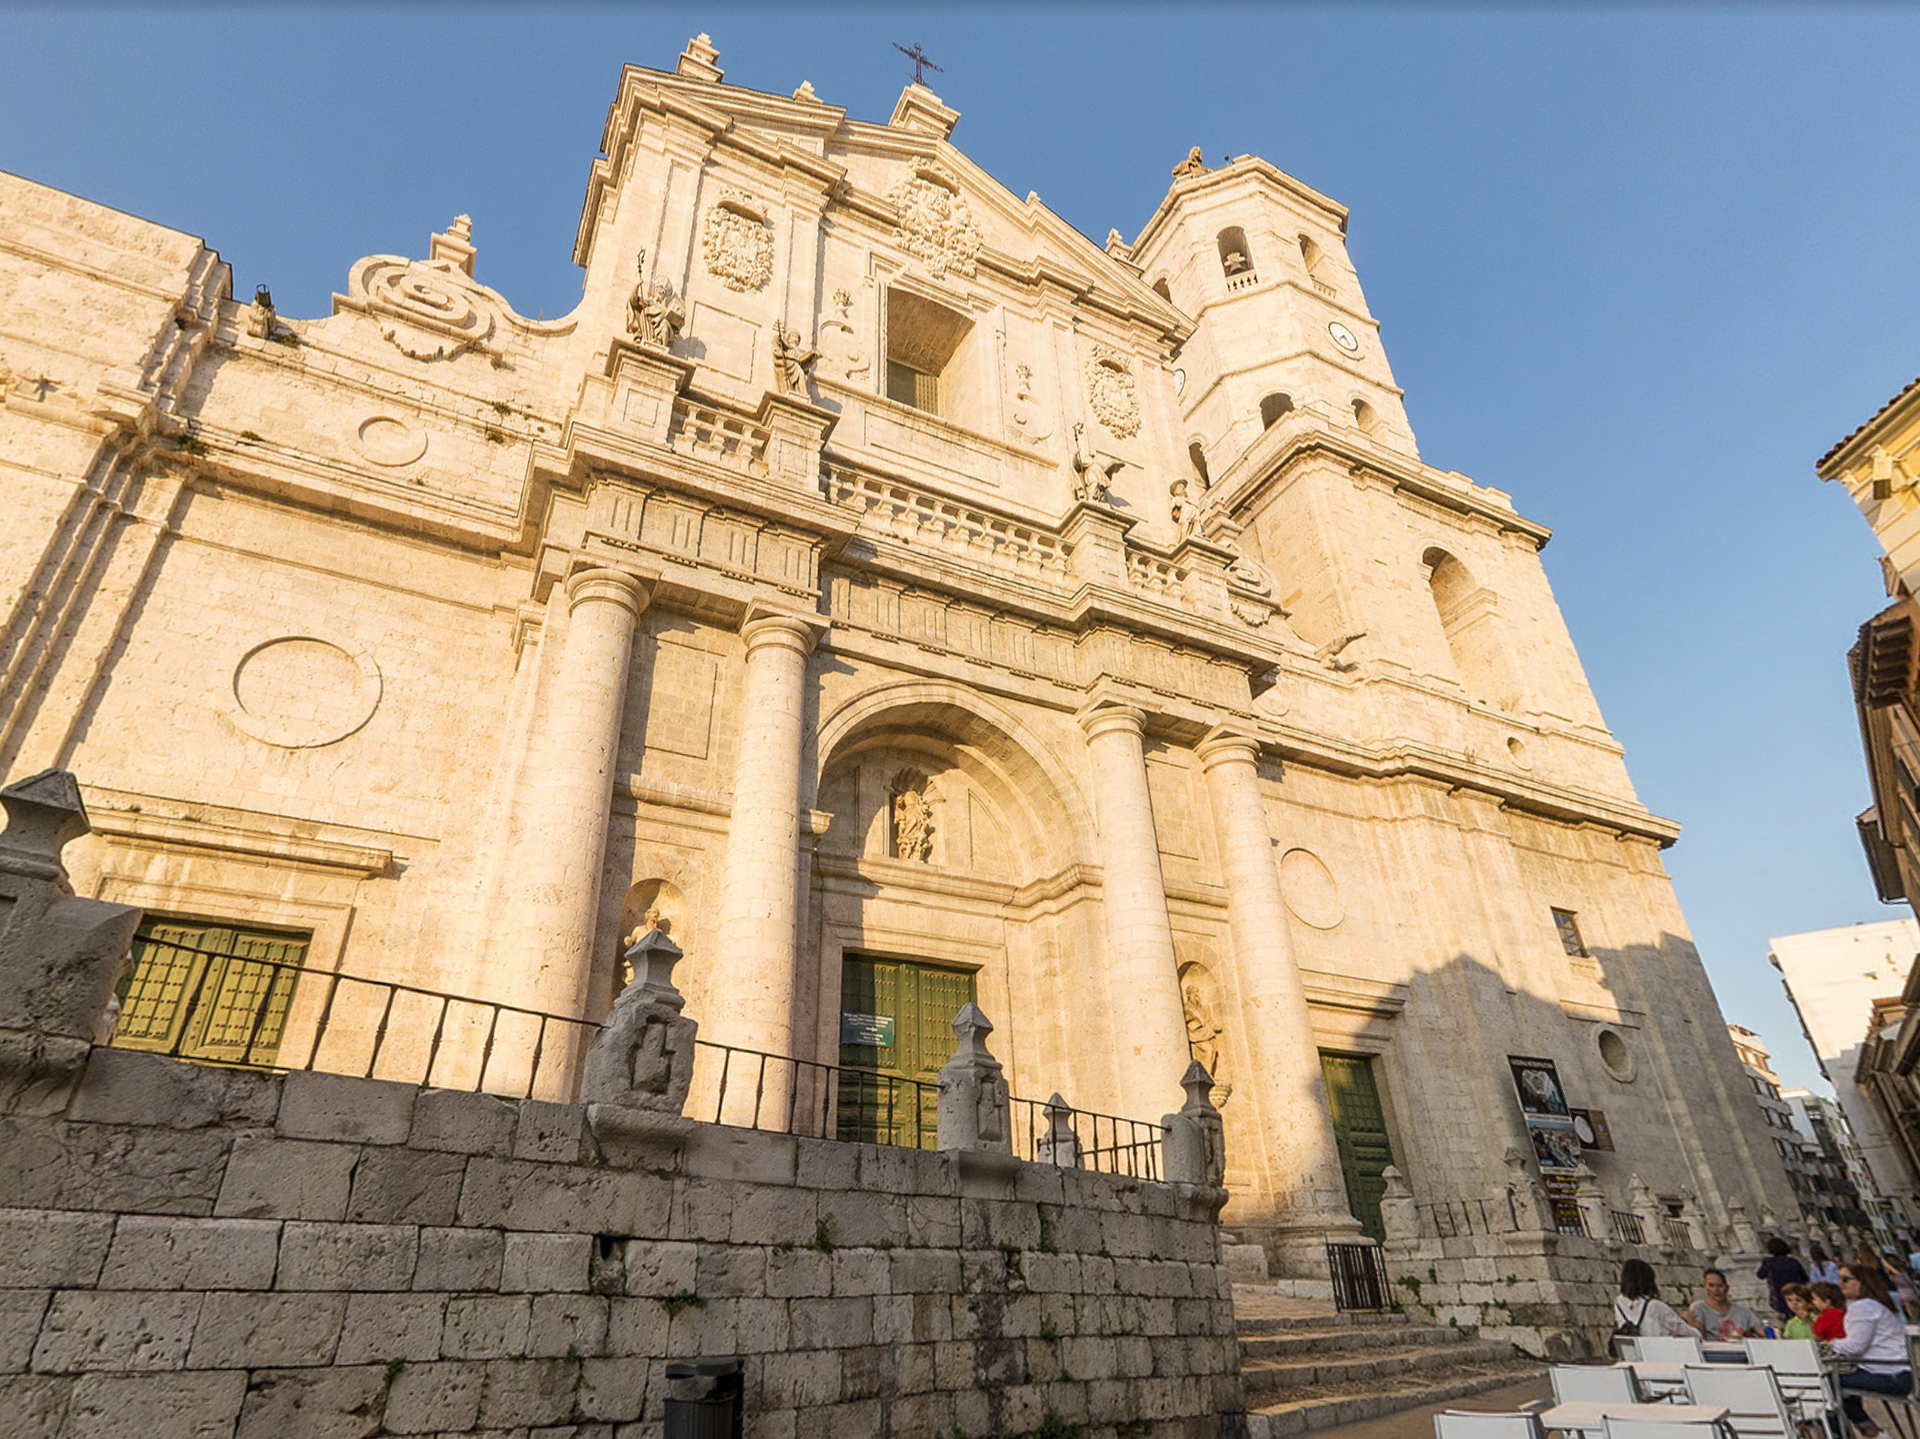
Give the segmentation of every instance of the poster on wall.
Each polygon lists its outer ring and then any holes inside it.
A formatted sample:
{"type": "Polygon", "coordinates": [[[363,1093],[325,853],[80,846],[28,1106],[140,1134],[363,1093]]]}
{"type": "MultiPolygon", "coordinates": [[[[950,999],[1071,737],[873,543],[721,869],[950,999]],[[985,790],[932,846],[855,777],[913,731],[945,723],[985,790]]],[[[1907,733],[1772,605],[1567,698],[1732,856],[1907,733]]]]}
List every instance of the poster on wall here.
{"type": "Polygon", "coordinates": [[[1572,1107],[1571,1111],[1574,1133],[1582,1149],[1613,1151],[1614,1145],[1607,1120],[1602,1111],[1572,1107]]]}
{"type": "Polygon", "coordinates": [[[1509,1062],[1523,1118],[1542,1177],[1573,1175],[1581,1163],[1581,1141],[1575,1131],[1575,1118],[1566,1100],[1553,1060],[1509,1056],[1509,1062]]]}

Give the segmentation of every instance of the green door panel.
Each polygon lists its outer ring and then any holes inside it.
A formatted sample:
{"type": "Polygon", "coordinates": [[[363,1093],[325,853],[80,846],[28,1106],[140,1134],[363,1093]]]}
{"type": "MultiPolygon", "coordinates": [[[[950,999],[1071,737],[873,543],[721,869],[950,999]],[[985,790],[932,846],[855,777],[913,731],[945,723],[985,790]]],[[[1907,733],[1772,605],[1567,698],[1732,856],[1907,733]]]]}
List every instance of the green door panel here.
{"type": "Polygon", "coordinates": [[[1394,1162],[1384,1112],[1370,1058],[1322,1053],[1320,1057],[1350,1208],[1370,1237],[1385,1240],[1379,1207],[1386,1188],[1381,1174],[1394,1162]]]}
{"type": "Polygon", "coordinates": [[[156,920],[143,922],[133,945],[134,964],[120,991],[122,1011],[113,1041],[115,1047],[173,1053],[185,1058],[270,1067],[275,1063],[298,976],[295,971],[305,960],[309,936],[156,920]]]}
{"type": "Polygon", "coordinates": [[[933,1085],[956,1046],[951,1024],[959,1009],[976,998],[973,973],[930,965],[850,955],[843,960],[838,1132],[840,1138],[924,1148],[937,1148],[937,1118],[933,1085]],[[893,1042],[848,1042],[856,1034],[862,1039],[893,1042]]]}

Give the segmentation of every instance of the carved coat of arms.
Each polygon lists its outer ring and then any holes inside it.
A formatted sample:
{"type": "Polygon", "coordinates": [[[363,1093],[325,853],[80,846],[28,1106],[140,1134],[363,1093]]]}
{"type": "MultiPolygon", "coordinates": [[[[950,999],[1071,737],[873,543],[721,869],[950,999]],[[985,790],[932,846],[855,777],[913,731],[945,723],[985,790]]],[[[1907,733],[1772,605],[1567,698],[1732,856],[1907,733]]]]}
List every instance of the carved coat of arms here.
{"type": "Polygon", "coordinates": [[[973,276],[982,239],[967,202],[954,178],[931,158],[915,160],[908,173],[888,194],[898,213],[897,230],[902,247],[925,262],[930,273],[938,278],[951,270],[963,276],[973,276]]]}
{"type": "Polygon", "coordinates": [[[1094,416],[1117,438],[1130,438],[1139,430],[1141,418],[1136,383],[1124,357],[1108,347],[1096,346],[1086,365],[1087,397],[1094,416]]]}
{"type": "Polygon", "coordinates": [[[762,210],[745,198],[729,193],[707,211],[703,237],[703,252],[707,270],[734,291],[758,290],[772,279],[774,236],[762,210]]]}

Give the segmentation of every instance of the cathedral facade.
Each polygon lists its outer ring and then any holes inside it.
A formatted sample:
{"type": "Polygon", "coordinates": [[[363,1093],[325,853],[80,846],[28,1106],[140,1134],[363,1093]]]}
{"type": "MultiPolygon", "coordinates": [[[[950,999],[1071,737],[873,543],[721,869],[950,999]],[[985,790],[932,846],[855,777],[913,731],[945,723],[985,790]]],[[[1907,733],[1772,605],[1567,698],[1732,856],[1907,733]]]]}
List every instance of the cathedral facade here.
{"type": "MultiPolygon", "coordinates": [[[[1206,1064],[1228,1129],[1228,1220],[1284,1270],[1311,1270],[1323,1240],[1376,1233],[1390,1165],[1423,1207],[1482,1202],[1511,1183],[1516,1151],[1564,1172],[1515,1076],[1550,1076],[1582,1129],[1582,1182],[1624,1212],[1641,1196],[1712,1227],[1793,1207],[1659,857],[1678,829],[1639,804],[1551,594],[1539,555],[1549,536],[1499,491],[1423,463],[1345,245],[1347,211],[1259,158],[1185,162],[1137,238],[1095,245],[1032,197],[1016,198],[950,143],[958,114],[915,84],[885,124],[856,121],[803,86],[791,98],[729,87],[704,36],[668,72],[627,67],[591,169],[576,248],[585,294],[570,316],[530,321],[477,278],[479,234],[462,218],[414,257],[363,258],[322,319],[230,294],[229,270],[201,240],[0,175],[0,707],[0,775],[68,767],[82,779],[95,833],[68,851],[77,890],[146,907],[149,934],[595,1021],[612,1005],[634,936],[661,927],[687,952],[677,976],[704,1041],[925,1080],[944,1060],[956,1009],[978,1003],[1016,1095],[1147,1121],[1179,1107],[1188,1060],[1206,1064]]],[[[144,976],[127,999],[125,1033],[166,1036],[187,979],[144,976]]]]}

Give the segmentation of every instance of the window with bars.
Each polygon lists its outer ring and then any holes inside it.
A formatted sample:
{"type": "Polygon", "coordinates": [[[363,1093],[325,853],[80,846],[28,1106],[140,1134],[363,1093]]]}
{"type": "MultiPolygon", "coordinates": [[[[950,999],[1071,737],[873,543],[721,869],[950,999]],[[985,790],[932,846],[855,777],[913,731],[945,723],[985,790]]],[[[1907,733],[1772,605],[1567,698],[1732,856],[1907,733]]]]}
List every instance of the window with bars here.
{"type": "Polygon", "coordinates": [[[159,1052],[221,1063],[270,1067],[275,1063],[311,935],[151,917],[142,923],[133,946],[134,965],[120,987],[121,1015],[112,1041],[115,1047],[159,1052]]]}
{"type": "Polygon", "coordinates": [[[1589,958],[1590,954],[1583,940],[1575,911],[1553,908],[1551,912],[1564,951],[1569,957],[1583,959],[1589,958]]]}

